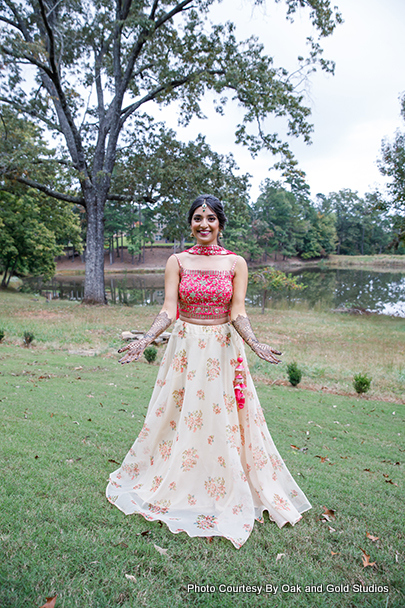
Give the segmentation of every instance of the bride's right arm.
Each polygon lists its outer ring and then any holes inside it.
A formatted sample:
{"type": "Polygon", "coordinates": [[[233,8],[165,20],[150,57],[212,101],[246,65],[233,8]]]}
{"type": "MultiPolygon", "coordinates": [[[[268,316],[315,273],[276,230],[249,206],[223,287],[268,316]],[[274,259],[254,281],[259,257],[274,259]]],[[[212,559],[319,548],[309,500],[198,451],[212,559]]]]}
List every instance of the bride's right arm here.
{"type": "Polygon", "coordinates": [[[165,298],[163,306],[147,333],[139,340],[132,342],[118,351],[120,353],[125,352],[126,354],[118,361],[122,364],[137,360],[142,354],[147,346],[153,342],[161,333],[167,329],[176,317],[177,311],[178,289],[180,276],[178,262],[173,254],[167,262],[165,272],[165,298]]]}

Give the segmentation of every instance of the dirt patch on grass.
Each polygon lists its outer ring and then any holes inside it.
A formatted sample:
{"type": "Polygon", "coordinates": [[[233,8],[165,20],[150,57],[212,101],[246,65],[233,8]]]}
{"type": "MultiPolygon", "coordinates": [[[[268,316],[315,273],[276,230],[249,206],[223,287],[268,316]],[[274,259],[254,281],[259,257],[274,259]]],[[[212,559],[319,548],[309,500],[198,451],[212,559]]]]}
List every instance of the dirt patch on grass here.
{"type": "Polygon", "coordinates": [[[91,348],[77,348],[75,349],[68,349],[68,354],[71,355],[94,356],[100,354],[101,351],[99,349],[91,348]]]}
{"type": "MultiPolygon", "coordinates": [[[[349,391],[336,387],[328,387],[321,384],[305,383],[301,383],[293,390],[305,390],[342,396],[368,401],[380,401],[398,404],[405,405],[405,398],[396,397],[392,394],[380,393],[375,393],[358,395],[355,391],[349,391]]],[[[253,375],[252,377],[255,382],[259,382],[271,386],[287,386],[293,388],[287,380],[280,379],[272,380],[263,376],[253,375]]]]}
{"type": "MultiPolygon", "coordinates": [[[[44,319],[48,320],[55,319],[62,319],[66,320],[66,316],[70,316],[71,312],[69,311],[64,311],[56,312],[48,310],[44,310],[34,311],[25,310],[23,313],[24,318],[31,319],[44,319]]],[[[19,310],[14,313],[21,316],[21,310],[19,310]]]]}

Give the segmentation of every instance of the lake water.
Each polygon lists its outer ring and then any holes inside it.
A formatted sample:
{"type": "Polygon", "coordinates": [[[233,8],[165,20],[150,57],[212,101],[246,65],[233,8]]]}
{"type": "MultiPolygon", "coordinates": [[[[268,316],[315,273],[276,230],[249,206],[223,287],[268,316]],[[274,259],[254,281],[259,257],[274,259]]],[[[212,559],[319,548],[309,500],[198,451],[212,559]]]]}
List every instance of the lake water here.
{"type": "MultiPolygon", "coordinates": [[[[266,299],[266,307],[279,306],[302,306],[324,310],[336,309],[345,306],[356,306],[380,313],[405,317],[405,272],[379,272],[355,269],[324,269],[314,268],[296,271],[291,274],[307,287],[301,291],[287,291],[271,293],[271,298],[266,299]]],[[[106,275],[106,291],[108,300],[113,303],[135,306],[140,305],[163,304],[164,296],[164,273],[152,274],[128,274],[106,275]]],[[[43,295],[50,294],[53,298],[58,297],[79,300],[83,298],[84,276],[57,276],[47,283],[39,279],[28,279],[24,282],[34,291],[43,295]]],[[[263,294],[256,286],[248,286],[247,301],[249,305],[262,307],[263,294]]]]}

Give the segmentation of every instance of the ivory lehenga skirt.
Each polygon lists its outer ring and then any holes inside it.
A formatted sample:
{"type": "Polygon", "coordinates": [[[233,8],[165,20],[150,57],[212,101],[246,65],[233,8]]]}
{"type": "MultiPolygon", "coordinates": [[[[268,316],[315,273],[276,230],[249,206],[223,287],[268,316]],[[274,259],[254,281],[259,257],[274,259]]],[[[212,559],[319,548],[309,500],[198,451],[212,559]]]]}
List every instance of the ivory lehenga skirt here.
{"type": "Polygon", "coordinates": [[[280,527],[287,523],[295,524],[311,505],[290,474],[271,438],[246,362],[243,341],[230,323],[214,326],[195,325],[177,320],[162,361],[142,430],[119,469],[111,474],[106,494],[109,501],[126,514],[139,513],[149,520],[162,520],[174,534],[183,531],[190,536],[224,536],[238,548],[249,538],[255,519],[261,520],[263,511],[267,510],[271,519],[280,527]],[[243,409],[237,409],[233,384],[238,355],[243,357],[246,374],[245,405],[243,409]]]}

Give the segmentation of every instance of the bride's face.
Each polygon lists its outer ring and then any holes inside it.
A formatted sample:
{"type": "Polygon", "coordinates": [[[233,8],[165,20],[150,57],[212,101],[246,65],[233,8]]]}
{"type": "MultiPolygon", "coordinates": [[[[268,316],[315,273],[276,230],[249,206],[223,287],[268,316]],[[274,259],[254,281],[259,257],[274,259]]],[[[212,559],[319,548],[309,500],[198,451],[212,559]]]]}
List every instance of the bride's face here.
{"type": "Polygon", "coordinates": [[[208,245],[217,244],[218,234],[220,229],[218,217],[217,216],[208,205],[205,205],[205,209],[201,206],[194,211],[191,222],[191,230],[199,245],[208,245]]]}

